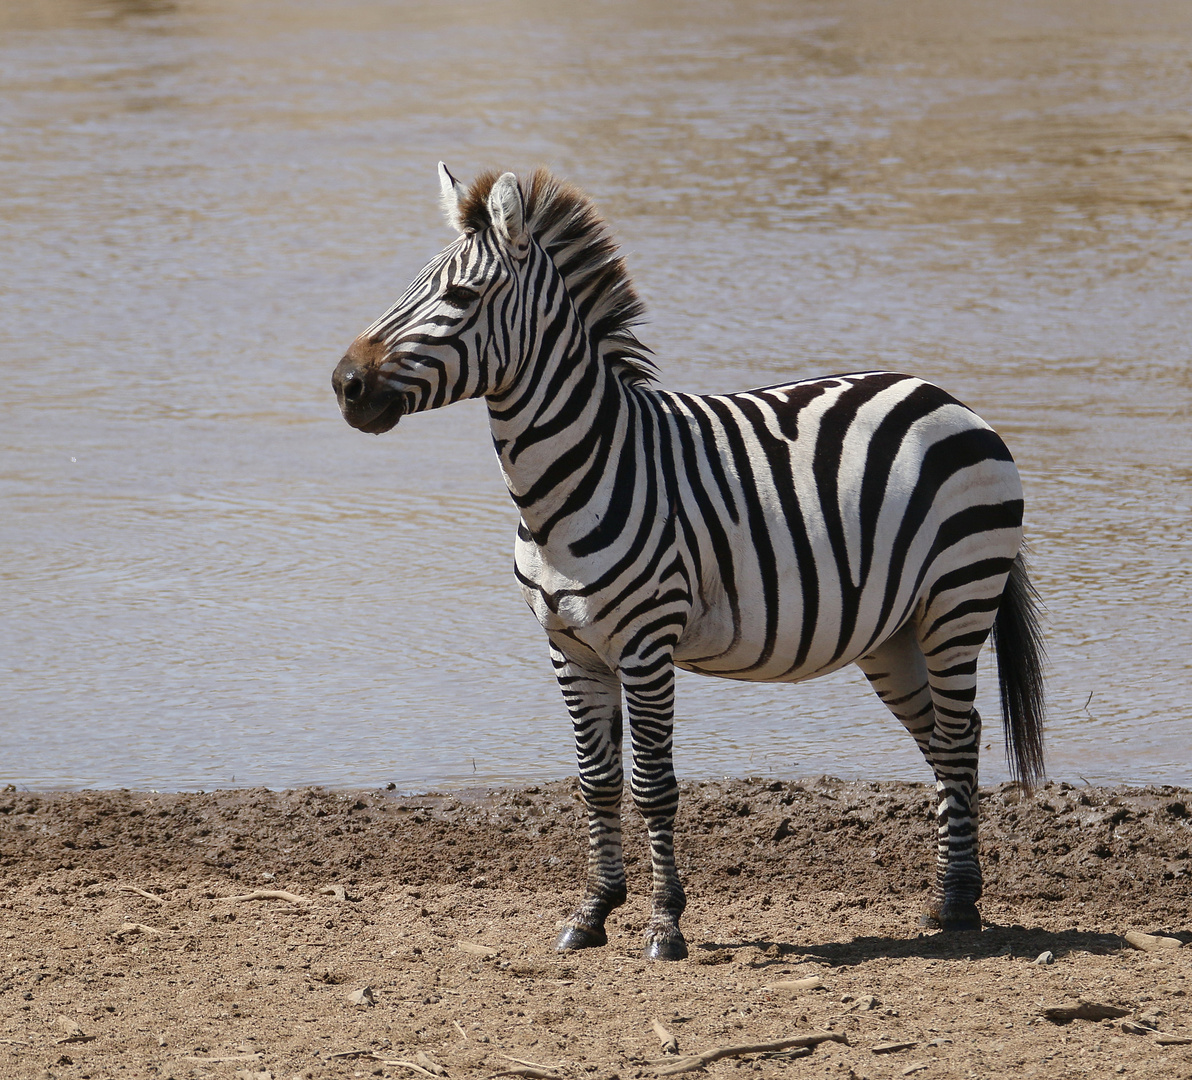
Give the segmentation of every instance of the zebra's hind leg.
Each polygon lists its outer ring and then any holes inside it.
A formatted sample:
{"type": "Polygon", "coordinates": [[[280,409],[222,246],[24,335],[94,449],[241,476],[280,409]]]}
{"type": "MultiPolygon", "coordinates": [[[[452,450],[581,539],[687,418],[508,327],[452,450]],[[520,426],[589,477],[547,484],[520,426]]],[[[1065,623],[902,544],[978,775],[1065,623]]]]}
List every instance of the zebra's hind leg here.
{"type": "Polygon", "coordinates": [[[910,732],[931,767],[936,778],[937,804],[936,883],[925,909],[922,925],[950,930],[980,929],[981,921],[976,904],[981,895],[982,883],[977,844],[977,761],[981,721],[974,707],[976,658],[956,660],[947,650],[931,657],[930,665],[910,624],[858,662],[880,699],[910,732]]]}
{"type": "Polygon", "coordinates": [[[558,952],[605,945],[607,938],[604,923],[609,912],[626,901],[626,886],[622,856],[621,807],[623,784],[622,746],[623,728],[619,682],[615,674],[591,657],[581,663],[568,658],[552,644],[551,655],[558,682],[573,722],[581,793],[588,812],[588,867],[585,894],[579,906],[567,920],[555,944],[558,952]]]}
{"type": "Polygon", "coordinates": [[[930,760],[936,776],[937,865],[936,886],[923,915],[922,926],[949,930],[980,930],[981,920],[977,905],[983,887],[978,844],[978,764],[982,719],[974,706],[976,655],[970,659],[953,664],[931,665],[929,675],[937,720],[930,739],[930,760]]]}

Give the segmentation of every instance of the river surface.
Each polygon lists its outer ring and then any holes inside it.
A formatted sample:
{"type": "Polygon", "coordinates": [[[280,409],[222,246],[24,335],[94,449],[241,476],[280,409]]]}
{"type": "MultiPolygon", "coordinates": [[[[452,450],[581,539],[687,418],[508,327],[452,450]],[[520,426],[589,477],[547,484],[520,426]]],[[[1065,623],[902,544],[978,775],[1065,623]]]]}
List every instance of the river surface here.
{"type": "MultiPolygon", "coordinates": [[[[356,433],[340,420],[328,380],[338,356],[450,237],[437,208],[439,158],[465,180],[487,166],[523,170],[545,163],[587,190],[614,226],[650,314],[642,333],[672,388],[712,392],[837,372],[889,367],[935,380],[975,408],[1007,438],[1024,475],[1035,581],[1048,606],[1051,774],[1058,779],[1192,784],[1192,4],[1182,1],[789,0],[393,3],[376,0],[4,0],[0,31],[0,782],[33,789],[394,784],[405,791],[560,778],[574,771],[569,729],[538,629],[511,579],[514,514],[492,454],[483,408],[474,401],[411,419],[379,439],[356,433]]],[[[809,684],[767,688],[682,676],[675,749],[679,774],[928,779],[912,743],[852,669],[809,684]]],[[[988,732],[983,780],[1006,778],[992,661],[985,656],[980,704],[988,732]]]]}

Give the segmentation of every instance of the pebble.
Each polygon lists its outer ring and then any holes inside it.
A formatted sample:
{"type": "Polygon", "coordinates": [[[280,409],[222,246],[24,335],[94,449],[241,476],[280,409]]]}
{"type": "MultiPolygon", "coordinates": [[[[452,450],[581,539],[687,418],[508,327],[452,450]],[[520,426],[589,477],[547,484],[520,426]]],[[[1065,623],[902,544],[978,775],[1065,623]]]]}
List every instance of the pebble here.
{"type": "Polygon", "coordinates": [[[1054,954],[1050,951],[1044,951],[1037,956],[1037,957],[1033,962],[1035,965],[1042,966],[1054,964],[1055,959],[1054,954]]]}

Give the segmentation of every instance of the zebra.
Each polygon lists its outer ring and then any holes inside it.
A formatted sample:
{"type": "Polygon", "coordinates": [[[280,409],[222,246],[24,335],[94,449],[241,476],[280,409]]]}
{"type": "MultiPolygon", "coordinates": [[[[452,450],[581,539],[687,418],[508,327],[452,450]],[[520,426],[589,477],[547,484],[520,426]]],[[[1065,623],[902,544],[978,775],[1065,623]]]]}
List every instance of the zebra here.
{"type": "Polygon", "coordinates": [[[981,719],[974,705],[978,653],[991,633],[996,647],[1007,752],[1013,774],[1027,788],[1042,777],[1043,653],[1038,601],[1024,562],[1021,481],[1005,443],[984,421],[942,389],[904,373],[865,371],[708,396],[660,389],[652,355],[634,333],[645,312],[609,229],[584,192],[540,168],[527,177],[487,171],[465,187],[440,163],[441,203],[457,238],[428,263],[392,308],[356,338],[333,372],[333,386],[345,421],[368,434],[389,431],[406,415],[472,398],[486,398],[494,449],[520,519],[515,540],[515,577],[548,639],[550,657],[573,728],[589,834],[586,891],[554,943],[559,951],[606,945],[605,917],[627,898],[621,835],[623,710],[629,714],[632,799],[646,822],[652,862],[652,912],[644,931],[646,958],[676,961],[689,952],[678,922],[687,902],[676,870],[673,833],[679,793],[671,756],[675,669],[746,681],[803,681],[854,663],[916,742],[936,777],[936,875],[920,925],[947,930],[980,930],[977,782],[981,719]]]}

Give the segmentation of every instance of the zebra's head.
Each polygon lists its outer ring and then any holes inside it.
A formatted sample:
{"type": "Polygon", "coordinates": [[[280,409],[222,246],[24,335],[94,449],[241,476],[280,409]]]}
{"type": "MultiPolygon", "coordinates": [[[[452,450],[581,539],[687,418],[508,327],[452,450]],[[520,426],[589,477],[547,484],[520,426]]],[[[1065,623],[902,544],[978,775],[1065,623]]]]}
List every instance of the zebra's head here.
{"type": "Polygon", "coordinates": [[[344,418],[354,427],[373,434],[388,431],[403,415],[478,396],[494,398],[510,390],[532,359],[567,349],[572,360],[580,352],[626,382],[653,378],[654,366],[632,330],[644,312],[611,234],[588,198],[577,188],[540,169],[521,181],[512,173],[485,172],[465,188],[440,164],[442,203],[448,222],[460,235],[423,269],[398,302],[356,340],[333,372],[333,383],[344,418]],[[574,333],[561,329],[568,320],[574,333]]]}
{"type": "Polygon", "coordinates": [[[443,207],[449,224],[461,235],[427,264],[394,306],[353,342],[331,378],[343,416],[353,427],[373,434],[389,430],[407,413],[426,410],[500,390],[510,366],[521,354],[517,319],[500,317],[520,304],[520,277],[532,245],[523,193],[514,173],[485,174],[467,190],[439,163],[443,207]]]}

